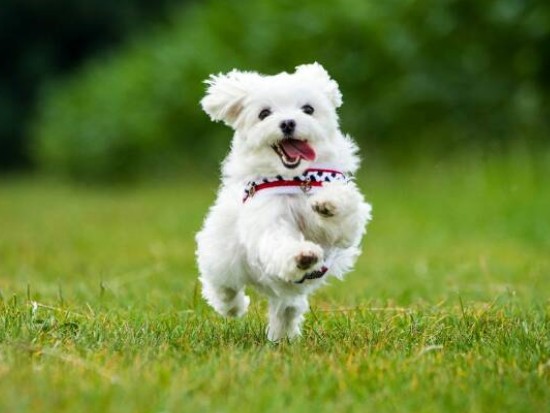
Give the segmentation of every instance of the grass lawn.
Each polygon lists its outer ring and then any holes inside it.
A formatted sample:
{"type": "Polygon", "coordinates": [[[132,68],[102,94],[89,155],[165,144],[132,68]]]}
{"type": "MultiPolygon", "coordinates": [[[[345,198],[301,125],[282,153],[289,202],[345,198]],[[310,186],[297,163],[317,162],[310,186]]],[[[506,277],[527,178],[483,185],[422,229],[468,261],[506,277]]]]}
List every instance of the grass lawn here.
{"type": "Polygon", "coordinates": [[[357,268],[344,282],[335,281],[313,297],[301,341],[274,345],[264,339],[266,302],[253,292],[251,311],[240,320],[222,320],[202,301],[196,279],[193,236],[215,194],[217,182],[212,177],[127,188],[83,188],[40,179],[0,180],[0,413],[35,412],[281,412],[286,411],[323,412],[550,412],[550,155],[521,153],[493,159],[462,159],[399,170],[366,166],[358,179],[375,211],[357,268]]]}

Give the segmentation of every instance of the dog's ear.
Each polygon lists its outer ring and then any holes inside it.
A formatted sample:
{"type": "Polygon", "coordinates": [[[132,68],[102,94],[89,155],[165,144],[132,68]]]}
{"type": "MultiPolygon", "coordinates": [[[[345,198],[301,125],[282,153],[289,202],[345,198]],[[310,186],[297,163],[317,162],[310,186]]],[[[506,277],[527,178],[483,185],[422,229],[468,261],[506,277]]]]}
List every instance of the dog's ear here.
{"type": "Polygon", "coordinates": [[[337,82],[333,80],[325,69],[319,63],[315,62],[314,63],[302,65],[296,67],[296,74],[303,77],[303,78],[317,83],[336,109],[342,105],[342,95],[339,89],[337,82]]]}
{"type": "Polygon", "coordinates": [[[259,75],[253,73],[234,70],[226,74],[211,75],[205,82],[208,86],[206,95],[201,101],[201,105],[203,109],[210,117],[213,121],[222,121],[233,128],[243,108],[243,102],[246,97],[251,86],[251,80],[259,75]]]}

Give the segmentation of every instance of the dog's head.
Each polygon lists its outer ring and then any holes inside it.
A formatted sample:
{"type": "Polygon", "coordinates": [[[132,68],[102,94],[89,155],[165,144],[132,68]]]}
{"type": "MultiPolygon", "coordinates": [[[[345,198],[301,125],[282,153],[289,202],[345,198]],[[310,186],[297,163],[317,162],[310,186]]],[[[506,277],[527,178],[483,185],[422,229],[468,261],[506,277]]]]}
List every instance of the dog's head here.
{"type": "Polygon", "coordinates": [[[226,74],[212,75],[206,82],[208,86],[207,93],[201,102],[203,108],[212,120],[224,122],[236,131],[233,146],[242,162],[263,173],[288,173],[294,170],[302,170],[315,161],[328,162],[335,151],[331,147],[331,141],[339,134],[336,110],[342,103],[342,97],[337,84],[319,63],[297,66],[295,73],[289,74],[285,72],[274,76],[265,76],[252,72],[243,72],[234,70],[226,74]]]}

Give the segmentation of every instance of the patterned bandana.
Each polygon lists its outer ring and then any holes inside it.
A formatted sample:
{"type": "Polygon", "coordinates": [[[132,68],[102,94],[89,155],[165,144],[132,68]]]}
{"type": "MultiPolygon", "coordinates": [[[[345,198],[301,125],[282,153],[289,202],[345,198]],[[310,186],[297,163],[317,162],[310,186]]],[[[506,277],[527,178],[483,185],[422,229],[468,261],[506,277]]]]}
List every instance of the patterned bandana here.
{"type": "Polygon", "coordinates": [[[308,168],[303,174],[294,177],[290,179],[286,179],[279,175],[275,177],[265,178],[259,178],[248,182],[244,190],[243,203],[257,195],[261,190],[272,194],[309,194],[314,192],[320,188],[326,183],[335,182],[342,182],[346,183],[350,181],[351,177],[338,170],[329,168],[317,167],[308,168]]]}

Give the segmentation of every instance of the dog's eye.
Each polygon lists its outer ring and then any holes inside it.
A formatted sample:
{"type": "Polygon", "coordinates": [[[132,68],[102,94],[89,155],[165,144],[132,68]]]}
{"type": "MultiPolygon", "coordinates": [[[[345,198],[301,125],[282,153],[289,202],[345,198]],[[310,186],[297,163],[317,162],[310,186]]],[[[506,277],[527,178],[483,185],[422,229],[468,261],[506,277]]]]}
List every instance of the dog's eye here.
{"type": "Polygon", "coordinates": [[[259,114],[259,116],[258,116],[260,120],[264,120],[266,118],[272,113],[270,109],[263,109],[259,114]]]}
{"type": "Polygon", "coordinates": [[[311,105],[307,104],[303,106],[301,108],[303,112],[309,115],[312,115],[314,113],[314,109],[311,105]]]}

